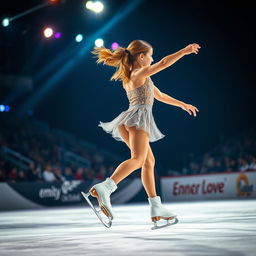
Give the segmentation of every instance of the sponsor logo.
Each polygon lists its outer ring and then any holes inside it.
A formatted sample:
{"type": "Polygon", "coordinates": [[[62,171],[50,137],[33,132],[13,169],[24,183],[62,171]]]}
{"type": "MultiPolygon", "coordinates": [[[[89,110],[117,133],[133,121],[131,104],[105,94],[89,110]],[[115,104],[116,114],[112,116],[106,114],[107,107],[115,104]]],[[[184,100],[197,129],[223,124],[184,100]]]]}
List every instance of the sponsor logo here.
{"type": "Polygon", "coordinates": [[[240,196],[250,196],[253,191],[253,184],[249,184],[249,179],[247,175],[243,173],[241,173],[236,179],[236,185],[237,195],[240,196]]]}
{"type": "Polygon", "coordinates": [[[41,188],[39,191],[39,197],[42,198],[51,198],[57,201],[57,200],[61,200],[63,202],[70,202],[81,201],[81,198],[80,193],[72,193],[81,183],[81,181],[64,181],[60,187],[55,187],[57,186],[52,185],[48,188],[41,188]]]}
{"type": "Polygon", "coordinates": [[[183,195],[192,195],[205,194],[203,195],[210,194],[224,194],[225,182],[207,182],[204,178],[201,183],[184,184],[180,184],[180,182],[174,182],[173,184],[172,191],[172,195],[176,196],[183,195]]]}

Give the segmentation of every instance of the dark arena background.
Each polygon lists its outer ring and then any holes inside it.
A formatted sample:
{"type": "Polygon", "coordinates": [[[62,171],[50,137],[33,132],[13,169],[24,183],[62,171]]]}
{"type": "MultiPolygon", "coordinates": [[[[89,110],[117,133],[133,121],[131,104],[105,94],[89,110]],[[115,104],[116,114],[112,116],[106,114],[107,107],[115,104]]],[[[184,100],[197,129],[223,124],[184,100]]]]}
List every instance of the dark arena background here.
{"type": "MultiPolygon", "coordinates": [[[[51,0],[18,1],[1,1],[0,18],[0,233],[0,255],[38,255],[56,256],[67,255],[107,255],[238,256],[254,256],[256,249],[256,175],[255,32],[253,3],[249,1],[186,1],[116,0],[94,1],[72,0],[51,0]],[[127,47],[132,40],[145,40],[153,46],[153,64],[192,43],[201,45],[199,53],[187,55],[169,67],[151,76],[154,83],[161,91],[174,98],[197,107],[199,111],[196,117],[178,107],[155,100],[153,111],[155,122],[165,138],[150,144],[155,158],[154,170],[157,195],[161,196],[163,205],[178,215],[179,223],[153,231],[147,195],[141,180],[141,168],[136,170],[118,184],[118,188],[111,197],[111,203],[116,215],[110,228],[105,228],[82,196],[81,191],[87,193],[92,186],[110,177],[120,163],[130,158],[130,151],[124,142],[118,141],[98,126],[99,121],[108,122],[127,109],[129,103],[120,81],[109,81],[116,68],[97,63],[91,52],[95,46],[104,46],[113,50],[119,47],[127,47]]],[[[91,200],[97,207],[97,199],[91,200]]]]}

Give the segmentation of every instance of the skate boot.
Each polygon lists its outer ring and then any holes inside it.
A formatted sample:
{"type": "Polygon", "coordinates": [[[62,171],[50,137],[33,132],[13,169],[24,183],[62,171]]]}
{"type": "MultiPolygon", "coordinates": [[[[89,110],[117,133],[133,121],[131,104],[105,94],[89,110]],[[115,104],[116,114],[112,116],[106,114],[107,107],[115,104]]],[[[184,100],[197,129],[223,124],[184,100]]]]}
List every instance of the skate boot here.
{"type": "Polygon", "coordinates": [[[106,180],[95,185],[88,191],[90,192],[86,194],[82,192],[81,191],[82,194],[103,224],[107,227],[110,227],[113,219],[114,217],[114,213],[111,205],[110,198],[111,193],[112,193],[117,189],[117,185],[115,183],[112,179],[108,177],[106,180]],[[109,221],[107,224],[100,215],[100,211],[97,211],[91,202],[88,197],[90,196],[90,195],[97,198],[99,206],[100,207],[102,212],[108,217],[109,221]]]}
{"type": "Polygon", "coordinates": [[[169,226],[170,225],[176,224],[178,222],[177,215],[169,211],[169,210],[162,206],[160,196],[155,196],[157,197],[148,198],[148,200],[150,205],[150,209],[151,219],[154,223],[154,227],[152,227],[152,229],[156,229],[169,226]],[[159,221],[161,219],[167,220],[167,224],[160,226],[157,225],[157,221],[159,221]],[[168,221],[171,220],[175,218],[175,222],[171,223],[168,221]]]}

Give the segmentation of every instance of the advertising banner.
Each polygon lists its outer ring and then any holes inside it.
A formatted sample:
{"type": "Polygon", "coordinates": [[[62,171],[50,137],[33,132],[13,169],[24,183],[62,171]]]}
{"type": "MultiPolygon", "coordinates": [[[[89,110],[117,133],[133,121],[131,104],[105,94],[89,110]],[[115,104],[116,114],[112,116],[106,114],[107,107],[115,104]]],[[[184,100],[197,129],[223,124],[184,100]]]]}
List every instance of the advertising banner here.
{"type": "MultiPolygon", "coordinates": [[[[88,206],[85,200],[81,194],[82,191],[87,193],[92,186],[103,181],[96,179],[92,181],[79,181],[79,180],[59,182],[0,182],[0,210],[30,209],[36,208],[62,206],[81,205],[86,205],[88,206]]],[[[139,178],[132,179],[128,178],[118,183],[118,188],[111,196],[111,202],[114,204],[119,204],[131,202],[145,201],[146,197],[141,181],[139,178]]],[[[96,198],[90,197],[91,201],[98,204],[96,198]]]]}
{"type": "Polygon", "coordinates": [[[226,173],[207,174],[197,175],[191,175],[171,177],[161,177],[161,193],[163,201],[181,201],[194,200],[223,199],[256,198],[256,193],[255,189],[256,183],[256,171],[250,171],[248,172],[226,173]]]}

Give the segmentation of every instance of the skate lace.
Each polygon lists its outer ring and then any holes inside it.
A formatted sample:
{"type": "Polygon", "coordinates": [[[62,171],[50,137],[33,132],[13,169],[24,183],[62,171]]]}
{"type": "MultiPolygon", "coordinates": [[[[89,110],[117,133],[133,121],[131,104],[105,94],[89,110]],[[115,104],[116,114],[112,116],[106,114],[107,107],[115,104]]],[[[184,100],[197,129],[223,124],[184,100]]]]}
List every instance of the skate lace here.
{"type": "Polygon", "coordinates": [[[110,185],[107,185],[108,191],[110,195],[113,191],[114,192],[115,189],[116,188],[110,185]]]}
{"type": "Polygon", "coordinates": [[[111,186],[109,190],[111,194],[112,193],[114,192],[114,188],[112,187],[111,186]]]}

